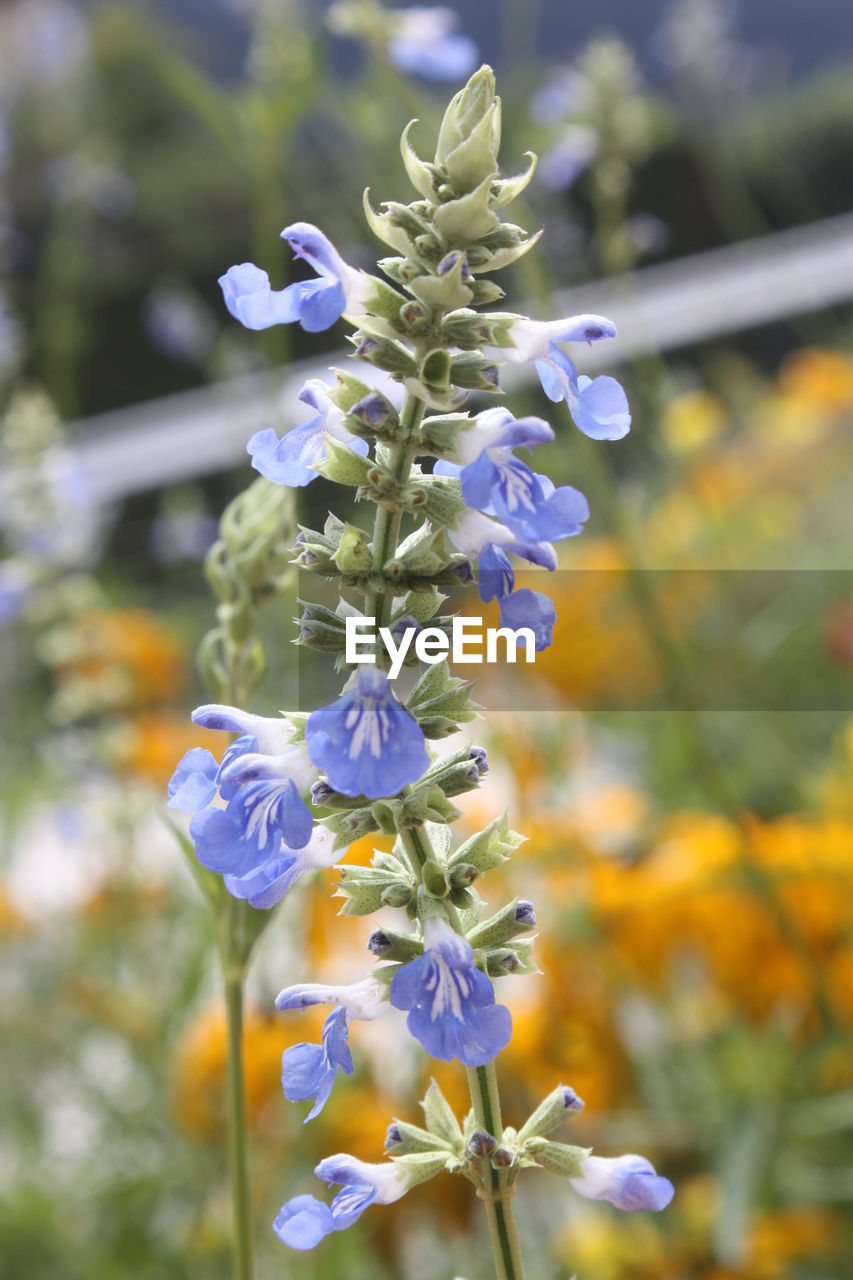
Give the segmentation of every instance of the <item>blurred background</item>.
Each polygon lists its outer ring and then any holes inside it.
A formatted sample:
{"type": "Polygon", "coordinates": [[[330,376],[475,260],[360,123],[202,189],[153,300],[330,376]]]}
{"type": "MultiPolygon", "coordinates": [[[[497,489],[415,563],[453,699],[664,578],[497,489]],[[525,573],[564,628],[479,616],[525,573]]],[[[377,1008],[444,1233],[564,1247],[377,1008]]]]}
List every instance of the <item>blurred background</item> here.
{"type": "MultiPolygon", "coordinates": [[[[509,308],[546,317],[593,309],[617,320],[621,338],[583,355],[583,368],[618,372],[633,404],[634,430],[618,448],[586,441],[526,382],[514,386],[514,412],[550,413],[559,432],[542,469],[588,493],[593,517],[552,580],[559,616],[554,646],[515,692],[484,677],[479,699],[495,710],[475,729],[493,764],[484,789],[465,800],[471,829],[508,804],[512,824],[531,838],[506,874],[506,888],[536,902],[543,976],[502,984],[517,1030],[501,1065],[510,1123],[561,1080],[587,1099],[573,1139],[604,1154],[641,1149],[679,1188],[667,1214],[624,1216],[528,1176],[518,1197],[523,1239],[538,1280],[842,1280],[853,1256],[853,509],[853,114],[850,16],[833,0],[614,0],[587,7],[556,0],[457,0],[450,47],[364,0],[334,5],[287,0],[0,1],[0,568],[0,1026],[6,1051],[0,1165],[3,1280],[226,1277],[229,1273],[223,1115],[225,1040],[211,923],[164,818],[164,786],[184,749],[204,742],[187,713],[203,697],[193,655],[215,612],[201,569],[224,506],[252,480],[244,442],[258,427],[299,423],[298,386],[342,355],[343,333],[245,332],[224,311],[215,278],[233,262],[258,261],[280,288],[292,269],[280,227],[301,217],[319,223],[351,263],[370,267],[379,252],[361,218],[361,194],[409,199],[398,156],[399,130],[414,115],[425,151],[446,100],[481,57],[494,62],[504,100],[504,165],[515,172],[529,147],[541,161],[516,220],[547,229],[540,248],[504,276],[509,308]]],[[[312,974],[347,981],[365,969],[365,924],[335,919],[331,872],[282,907],[252,969],[246,1043],[260,1276],[486,1278],[490,1266],[475,1202],[448,1178],[330,1238],[316,1255],[290,1256],[267,1228],[284,1198],[311,1188],[312,1164],[336,1148],[378,1160],[390,1116],[414,1120],[426,1064],[382,1023],[357,1028],[357,1071],[308,1129],[279,1092],[280,1053],[320,1024],[269,1014],[278,988],[312,974]]],[[[294,701],[296,581],[262,616],[271,668],[256,705],[267,713],[294,701]]],[[[342,494],[319,480],[284,517],[314,524],[342,494]]],[[[462,1071],[443,1067],[441,1087],[463,1107],[462,1071]]]]}

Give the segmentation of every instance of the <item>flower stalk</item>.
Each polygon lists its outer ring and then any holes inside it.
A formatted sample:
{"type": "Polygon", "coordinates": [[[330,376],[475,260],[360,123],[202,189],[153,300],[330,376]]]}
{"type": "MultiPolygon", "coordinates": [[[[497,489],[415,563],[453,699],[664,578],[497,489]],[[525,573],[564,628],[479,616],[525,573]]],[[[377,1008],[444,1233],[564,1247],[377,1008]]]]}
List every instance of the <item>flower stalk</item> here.
{"type": "MultiPolygon", "coordinates": [[[[254,467],[272,485],[298,489],[321,475],[377,508],[371,533],[331,512],[321,531],[302,527],[291,551],[309,594],[313,574],[335,583],[341,596],[337,610],[303,599],[298,642],[333,657],[348,677],[338,700],[312,711],[265,718],[244,711],[245,701],[196,709],[196,723],[238,735],[217,761],[208,751],[190,751],[170,783],[170,804],[193,814],[189,832],[213,900],[240,899],[236,907],[263,920],[306,869],[336,866],[343,914],[367,916],[385,907],[401,912],[401,928],[374,928],[366,944],[378,963],[369,976],[337,986],[307,983],[284,988],[275,1002],[281,1012],[330,1005],[320,1043],[294,1044],[282,1058],[282,1085],[288,1100],[312,1103],[308,1120],[322,1111],[339,1076],[353,1073],[349,1024],[400,1009],[409,1032],[433,1058],[465,1067],[473,1106],[460,1121],[433,1081],[423,1102],[426,1128],[394,1119],[386,1136],[387,1162],[372,1166],[343,1153],[321,1160],[314,1173],[337,1190],[330,1203],[302,1193],[285,1202],[273,1226],[282,1243],[301,1251],[350,1226],[372,1204],[389,1204],[442,1171],[468,1179],[484,1205],[497,1280],[522,1280],[523,1268],[511,1200],[520,1171],[533,1166],[564,1175],[577,1192],[627,1208],[663,1209],[673,1189],[641,1156],[602,1159],[544,1137],[583,1105],[562,1085],[516,1130],[504,1125],[494,1062],[512,1036],[512,1017],[496,996],[495,981],[534,972],[534,904],[517,898],[487,915],[477,883],[524,842],[502,816],[455,845],[456,797],[477,787],[489,764],[483,748],[465,745],[443,755],[434,745],[477,716],[469,684],[452,674],[445,657],[433,662],[405,648],[403,661],[424,663],[407,697],[398,697],[381,651],[354,663],[344,639],[351,619],[444,641],[452,624],[444,589],[475,580],[482,601],[497,600],[503,624],[541,649],[550,645],[557,614],[547,594],[515,588],[514,558],[555,569],[555,542],[579,534],[590,511],[583,494],[533,471],[516,453],[555,438],[549,423],[493,407],[472,415],[464,408],[471,393],[499,396],[502,362],[533,362],[549,399],[566,401],[576,426],[594,440],[619,440],[631,426],[627,399],[616,379],[581,375],[564,346],[612,338],[616,328],[604,316],[584,315],[546,322],[480,308],[504,296],[487,276],[525,255],[538,240],[499,216],[533,176],[535,156],[518,177],[503,178],[498,162],[501,108],[491,69],[483,66],[453,99],[442,120],[433,161],[422,160],[404,131],[401,157],[418,199],[364,207],[369,227],[395,254],[380,261],[384,279],[350,267],[318,228],[298,221],[282,235],[317,274],[279,290],[252,262],[234,265],[220,279],[225,304],[251,330],[296,322],[312,333],[343,319],[353,326],[355,357],[373,368],[369,382],[338,369],[332,385],[312,379],[299,395],[314,416],[281,438],[268,428],[247,443],[254,467]],[[342,862],[351,842],[376,830],[394,837],[392,851],[376,850],[369,866],[342,862]]],[[[251,1265],[239,1100],[239,973],[229,967],[233,935],[225,929],[223,951],[228,976],[233,1057],[230,1096],[234,1124],[235,1268],[251,1265]]],[[[223,638],[207,658],[216,677],[227,676],[229,654],[247,680],[258,679],[263,666],[252,657],[251,616],[226,576],[221,579],[223,638]]],[[[219,678],[223,695],[247,686],[219,678]]]]}

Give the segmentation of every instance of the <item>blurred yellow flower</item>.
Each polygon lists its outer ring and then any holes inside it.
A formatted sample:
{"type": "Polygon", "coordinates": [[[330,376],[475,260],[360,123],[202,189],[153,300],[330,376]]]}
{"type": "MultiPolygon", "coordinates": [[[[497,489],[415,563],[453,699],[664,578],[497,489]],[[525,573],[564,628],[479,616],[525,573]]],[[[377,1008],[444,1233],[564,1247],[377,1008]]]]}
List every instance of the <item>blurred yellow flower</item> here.
{"type": "Polygon", "coordinates": [[[705,390],[696,390],[678,396],[669,402],[664,410],[661,421],[661,431],[664,441],[674,454],[687,454],[697,451],[720,437],[729,421],[729,416],[725,406],[717,397],[705,390]]]}
{"type": "Polygon", "coordinates": [[[131,774],[152,784],[159,790],[164,790],[178,762],[186,751],[193,747],[207,748],[217,756],[222,752],[222,735],[214,731],[202,729],[194,725],[186,714],[153,708],[135,715],[123,727],[122,731],[113,741],[116,767],[122,772],[131,774]]]}

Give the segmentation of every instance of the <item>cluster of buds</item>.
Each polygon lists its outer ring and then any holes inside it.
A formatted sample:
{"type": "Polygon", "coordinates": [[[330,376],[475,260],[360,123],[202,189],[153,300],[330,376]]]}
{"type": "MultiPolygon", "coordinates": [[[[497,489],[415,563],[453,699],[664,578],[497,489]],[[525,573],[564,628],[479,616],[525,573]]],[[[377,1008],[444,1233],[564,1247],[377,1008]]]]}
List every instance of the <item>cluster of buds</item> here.
{"type": "Polygon", "coordinates": [[[331,513],[322,530],[301,527],[292,552],[308,583],[322,577],[340,589],[337,608],[304,600],[297,642],[333,657],[348,678],[339,699],[316,710],[267,719],[232,705],[198,708],[195,722],[239,735],[218,761],[207,751],[188,752],[171,781],[170,804],[193,813],[190,831],[198,861],[223,877],[228,892],[262,910],[276,904],[306,869],[336,865],[344,914],[364,916],[390,908],[400,911],[400,927],[374,927],[366,946],[378,963],[368,975],[341,985],[300,984],[283,989],[276,1002],[280,1011],[330,1005],[320,1043],[295,1045],[284,1053],[281,1082],[289,1100],[312,1102],[309,1119],[324,1107],[339,1073],[354,1070],[347,1034],[350,1022],[402,1010],[409,1033],[435,1058],[467,1067],[474,1107],[461,1124],[434,1086],[425,1098],[426,1130],[395,1122],[389,1134],[390,1163],[374,1167],[340,1154],[320,1163],[318,1177],[342,1188],[329,1205],[305,1194],[286,1203],[274,1226],[283,1242],[304,1249],[354,1222],[369,1204],[395,1201],[412,1186],[446,1169],[474,1180],[508,1248],[500,1274],[518,1276],[507,1201],[519,1169],[533,1164],[562,1170],[583,1194],[607,1198],[623,1208],[663,1208],[672,1187],[637,1156],[631,1168],[544,1140],[549,1124],[577,1107],[570,1090],[553,1095],[518,1132],[502,1127],[493,1062],[512,1036],[511,1012],[496,1000],[494,981],[533,972],[534,905],[516,898],[489,913],[479,894],[480,877],[504,863],[523,841],[502,816],[461,844],[454,844],[455,798],[477,787],[489,767],[483,748],[467,746],[442,757],[431,747],[477,715],[469,684],[450,674],[446,661],[426,665],[407,696],[398,697],[381,651],[357,665],[346,659],[346,624],[355,617],[387,630],[428,627],[446,639],[445,588],[476,577],[482,599],[498,599],[503,620],[530,628],[538,649],[550,644],[556,612],[545,593],[516,589],[511,555],[554,569],[554,541],[579,534],[589,511],[582,493],[533,472],[515,453],[555,437],[540,418],[517,419],[499,406],[472,415],[464,409],[471,391],[499,395],[502,361],[534,361],[547,396],[566,401],[578,428],[597,439],[618,439],[631,423],[623,390],[611,377],[582,377],[561,344],[606,339],[616,331],[610,320],[590,314],[541,323],[512,313],[477,311],[503,294],[488,276],[520,258],[537,240],[500,216],[533,175],[534,156],[520,177],[503,178],[498,163],[501,111],[491,70],[484,66],[450,102],[432,161],[420,159],[405,130],[401,157],[418,197],[409,204],[364,202],[369,226],[396,255],[380,261],[385,280],[351,268],[316,226],[296,222],[282,234],[317,275],[273,291],[267,273],[249,262],[231,268],[219,281],[230,313],[251,329],[298,322],[309,332],[329,328],[340,316],[352,325],[355,357],[379,372],[362,379],[338,370],[333,385],[312,379],[300,393],[311,419],[280,438],[269,428],[247,444],[254,466],[272,485],[302,487],[321,475],[376,508],[372,532],[331,513]],[[395,836],[392,852],[377,851],[370,865],[342,864],[349,843],[374,830],[395,836]]]}
{"type": "Polygon", "coordinates": [[[295,529],[294,504],[291,492],[260,477],[226,507],[220,520],[219,537],[208,550],[204,567],[209,586],[219,602],[216,612],[217,625],[206,634],[199,648],[198,662],[203,681],[215,696],[249,701],[266,675],[266,655],[256,622],[258,608],[287,591],[293,580],[290,549],[295,529]]]}

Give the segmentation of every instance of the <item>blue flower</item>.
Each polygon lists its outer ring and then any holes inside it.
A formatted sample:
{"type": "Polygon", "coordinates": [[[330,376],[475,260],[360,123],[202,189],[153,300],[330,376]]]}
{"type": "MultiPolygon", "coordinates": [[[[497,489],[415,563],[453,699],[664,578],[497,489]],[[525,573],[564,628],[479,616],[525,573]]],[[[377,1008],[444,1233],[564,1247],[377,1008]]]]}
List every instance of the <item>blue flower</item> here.
{"type": "Polygon", "coordinates": [[[480,553],[478,560],[478,593],[481,600],[486,603],[497,598],[503,598],[512,592],[515,580],[513,568],[508,556],[502,547],[494,543],[488,543],[480,553]]]}
{"type": "Polygon", "coordinates": [[[331,1093],[338,1069],[350,1075],[354,1068],[348,1045],[348,1024],[354,1020],[372,1020],[387,1008],[386,989],[371,977],[362,982],[338,987],[318,984],[302,984],[284,989],[276,999],[276,1008],[280,1010],[303,1009],[319,1004],[331,1004],[337,1006],[324,1022],[322,1044],[302,1043],[287,1049],[282,1057],[282,1084],[285,1095],[291,1102],[314,1098],[314,1105],[306,1119],[306,1123],[322,1110],[331,1093]]]}
{"type": "Polygon", "coordinates": [[[232,266],[219,280],[225,302],[230,313],[246,327],[253,330],[263,330],[274,325],[297,322],[309,333],[328,329],[345,313],[353,315],[362,314],[373,287],[369,277],[345,263],[326,236],[312,224],[300,222],[284,228],[282,237],[287,239],[297,258],[304,258],[319,275],[316,279],[296,282],[281,290],[272,291],[268,274],[251,262],[232,266]]]}
{"type": "Polygon", "coordinates": [[[512,1021],[508,1009],[496,1004],[491,980],[475,966],[473,950],[467,940],[456,933],[444,918],[434,917],[427,920],[424,930],[424,954],[397,971],[391,983],[389,998],[394,1007],[408,1011],[407,1027],[433,1057],[446,1061],[458,1059],[467,1066],[476,1067],[490,1063],[506,1045],[511,1037],[512,1021]]]}
{"type": "Polygon", "coordinates": [[[307,722],[305,736],[311,759],[326,775],[331,786],[343,794],[351,796],[364,795],[371,799],[396,795],[405,786],[421,777],[430,763],[424,735],[413,716],[396,700],[386,674],[373,665],[362,665],[348,691],[333,703],[312,713],[307,722]]]}
{"type": "Polygon", "coordinates": [[[611,320],[589,312],[552,321],[537,321],[521,316],[509,323],[507,331],[508,346],[498,348],[499,353],[504,359],[514,363],[528,363],[549,358],[554,344],[565,343],[593,342],[616,337],[616,328],[611,320]]]}
{"type": "MultiPolygon", "coordinates": [[[[553,629],[556,622],[556,610],[553,603],[547,595],[524,588],[516,591],[500,600],[500,626],[515,629],[526,628],[532,630],[535,640],[535,651],[542,651],[551,645],[553,637],[553,629]]],[[[523,643],[523,637],[519,637],[518,643],[523,643]]]]}
{"type": "Polygon", "coordinates": [[[227,748],[219,765],[209,751],[196,747],[184,754],[169,784],[169,807],[193,813],[190,829],[196,856],[203,865],[224,876],[228,891],[258,907],[270,907],[284,895],[299,875],[310,867],[331,865],[336,857],[330,833],[315,833],[310,810],[302,798],[318,775],[303,744],[293,742],[295,730],[286,721],[252,715],[231,707],[210,705],[196,709],[192,719],[205,727],[243,734],[227,748]]]}
{"type": "Polygon", "coordinates": [[[621,1211],[643,1210],[660,1211],[668,1206],[674,1195],[674,1185],[666,1178],[658,1175],[650,1162],[640,1155],[628,1154],[617,1158],[587,1157],[583,1165],[583,1176],[570,1179],[571,1186],[585,1198],[608,1201],[621,1211]]]}
{"type": "Polygon", "coordinates": [[[507,324],[505,340],[508,345],[496,348],[499,355],[508,361],[535,363],[544,391],[554,402],[566,399],[576,425],[591,438],[613,440],[621,438],[630,430],[631,416],[624,390],[614,378],[604,376],[593,379],[578,374],[575,365],[558,344],[572,342],[591,342],[614,337],[617,329],[609,319],[592,314],[583,314],[555,321],[542,322],[520,317],[507,324]]]}
{"type": "Polygon", "coordinates": [[[314,1248],[328,1235],[337,1229],[337,1224],[328,1205],[307,1194],[304,1194],[293,1198],[282,1207],[274,1221],[273,1228],[282,1242],[295,1249],[306,1250],[314,1248]]]}
{"type": "Polygon", "coordinates": [[[321,379],[309,379],[299,393],[299,399],[317,411],[309,421],[291,430],[280,439],[272,427],[253,434],[247,445],[247,451],[252,458],[252,466],[262,475],[274,483],[296,487],[306,486],[319,476],[314,466],[326,456],[326,440],[330,436],[344,443],[363,456],[367,454],[369,447],[366,441],[349,433],[343,425],[345,415],[330,398],[328,386],[321,379]]]}
{"type": "Polygon", "coordinates": [[[285,1097],[290,1101],[315,1100],[306,1119],[306,1123],[321,1112],[329,1098],[339,1069],[349,1076],[355,1069],[348,1044],[347,1016],[345,1008],[337,1008],[326,1017],[322,1033],[322,1044],[300,1043],[285,1050],[282,1057],[282,1085],[285,1097]]]}
{"type": "Polygon", "coordinates": [[[450,475],[459,477],[463,499],[470,508],[493,514],[521,542],[531,545],[558,540],[579,534],[590,512],[585,497],[570,485],[556,489],[548,477],[535,473],[513,454],[517,447],[532,448],[555,437],[552,428],[539,418],[514,419],[505,409],[492,409],[480,415],[472,427],[459,433],[455,455],[459,462],[440,460],[434,468],[435,475],[450,475]]]}
{"type": "Polygon", "coordinates": [[[479,60],[478,49],[473,40],[454,31],[459,23],[458,16],[448,7],[414,6],[405,10],[390,11],[387,15],[391,33],[388,45],[388,54],[391,62],[400,71],[433,80],[453,80],[465,78],[479,60]]]}
{"type": "Polygon", "coordinates": [[[555,403],[565,398],[575,423],[583,433],[594,439],[619,440],[628,433],[631,423],[631,413],[624,390],[616,379],[605,375],[591,379],[584,375],[578,375],[574,362],[558,346],[552,345],[548,357],[535,363],[544,392],[555,403]]]}
{"type": "Polygon", "coordinates": [[[413,1176],[401,1166],[391,1164],[370,1164],[345,1154],[338,1154],[321,1161],[315,1169],[315,1175],[330,1184],[342,1186],[329,1207],[310,1195],[297,1196],[284,1205],[272,1225],[280,1239],[291,1247],[302,1250],[314,1248],[327,1234],[350,1227],[371,1203],[389,1204],[399,1199],[409,1190],[413,1176]]]}
{"type": "Polygon", "coordinates": [[[334,835],[326,827],[316,826],[308,842],[301,847],[293,849],[283,839],[277,855],[263,861],[243,875],[226,874],[224,880],[227,890],[235,897],[247,900],[255,909],[268,909],[278,903],[306,871],[329,868],[342,856],[341,850],[336,848],[334,835]]]}

